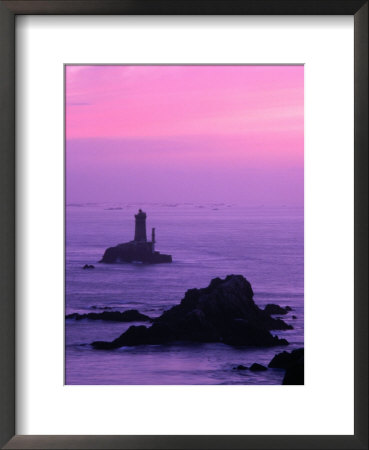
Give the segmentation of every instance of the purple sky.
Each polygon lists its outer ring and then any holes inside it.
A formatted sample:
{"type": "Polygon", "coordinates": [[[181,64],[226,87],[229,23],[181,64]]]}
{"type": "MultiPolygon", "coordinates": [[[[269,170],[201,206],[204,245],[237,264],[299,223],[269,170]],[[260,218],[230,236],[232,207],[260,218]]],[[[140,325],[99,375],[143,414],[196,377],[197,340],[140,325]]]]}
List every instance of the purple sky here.
{"type": "Polygon", "coordinates": [[[66,152],[67,202],[207,202],[228,202],[252,205],[303,205],[304,118],[303,114],[304,66],[68,66],[66,70],[66,152]]]}

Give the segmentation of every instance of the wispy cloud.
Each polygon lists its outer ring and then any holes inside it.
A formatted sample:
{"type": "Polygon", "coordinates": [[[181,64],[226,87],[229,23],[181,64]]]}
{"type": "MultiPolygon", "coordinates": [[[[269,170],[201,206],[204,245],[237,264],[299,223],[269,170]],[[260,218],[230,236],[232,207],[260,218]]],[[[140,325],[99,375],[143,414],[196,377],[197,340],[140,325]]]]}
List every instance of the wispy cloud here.
{"type": "Polygon", "coordinates": [[[89,102],[68,102],[68,106],[87,106],[92,104],[89,102]]]}

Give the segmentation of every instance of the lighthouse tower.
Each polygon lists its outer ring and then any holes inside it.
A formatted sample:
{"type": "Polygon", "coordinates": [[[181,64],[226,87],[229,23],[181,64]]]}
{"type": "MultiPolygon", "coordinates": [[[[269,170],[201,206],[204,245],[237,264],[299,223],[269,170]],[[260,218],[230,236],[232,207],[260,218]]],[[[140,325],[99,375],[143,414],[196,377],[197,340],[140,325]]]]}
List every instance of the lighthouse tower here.
{"type": "Polygon", "coordinates": [[[139,242],[147,242],[146,227],[146,213],[139,209],[139,211],[135,216],[135,234],[134,241],[139,242]]]}

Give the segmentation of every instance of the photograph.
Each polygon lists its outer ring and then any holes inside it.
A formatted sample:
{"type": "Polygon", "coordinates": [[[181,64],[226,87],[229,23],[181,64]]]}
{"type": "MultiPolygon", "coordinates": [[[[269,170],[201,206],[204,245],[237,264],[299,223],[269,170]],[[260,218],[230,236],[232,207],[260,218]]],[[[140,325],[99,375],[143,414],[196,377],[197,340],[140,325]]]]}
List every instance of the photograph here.
{"type": "Polygon", "coordinates": [[[69,385],[304,385],[304,65],[180,64],[175,65],[65,64],[64,69],[65,139],[65,318],[64,384],[69,385]]]}

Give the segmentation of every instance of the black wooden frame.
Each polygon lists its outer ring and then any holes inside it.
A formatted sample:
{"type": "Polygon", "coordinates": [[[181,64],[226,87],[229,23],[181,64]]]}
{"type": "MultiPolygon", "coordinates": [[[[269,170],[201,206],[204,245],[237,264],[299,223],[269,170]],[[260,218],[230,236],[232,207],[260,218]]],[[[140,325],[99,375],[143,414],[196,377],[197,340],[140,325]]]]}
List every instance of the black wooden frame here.
{"type": "Polygon", "coordinates": [[[368,449],[368,233],[368,0],[37,0],[0,0],[0,251],[0,445],[10,449],[241,449],[368,449]],[[15,436],[15,195],[15,17],[20,14],[146,14],[151,15],[162,14],[259,15],[327,15],[338,15],[345,14],[354,16],[355,64],[355,154],[354,158],[355,182],[354,268],[355,272],[354,292],[355,316],[355,379],[354,435],[346,436],[135,436],[15,436]]]}

